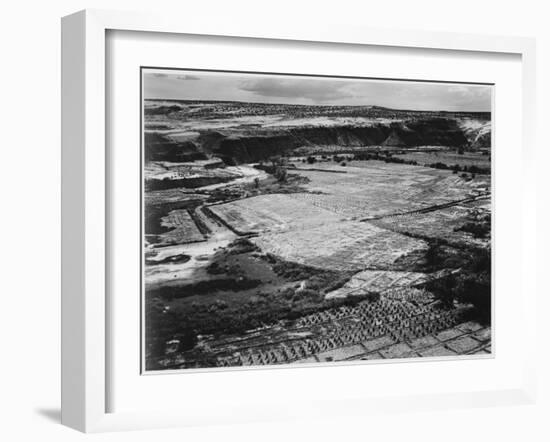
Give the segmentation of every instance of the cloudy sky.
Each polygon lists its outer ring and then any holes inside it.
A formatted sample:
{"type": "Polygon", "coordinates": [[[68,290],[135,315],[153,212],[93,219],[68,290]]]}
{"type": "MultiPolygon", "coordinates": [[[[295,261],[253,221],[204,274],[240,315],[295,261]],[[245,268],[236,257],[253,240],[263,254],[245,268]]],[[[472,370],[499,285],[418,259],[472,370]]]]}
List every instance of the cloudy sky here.
{"type": "Polygon", "coordinates": [[[268,75],[202,72],[198,71],[143,70],[143,98],[235,101],[321,105],[375,105],[399,109],[468,111],[491,111],[491,86],[457,84],[370,80],[320,78],[310,77],[296,77],[285,75],[268,75]]]}

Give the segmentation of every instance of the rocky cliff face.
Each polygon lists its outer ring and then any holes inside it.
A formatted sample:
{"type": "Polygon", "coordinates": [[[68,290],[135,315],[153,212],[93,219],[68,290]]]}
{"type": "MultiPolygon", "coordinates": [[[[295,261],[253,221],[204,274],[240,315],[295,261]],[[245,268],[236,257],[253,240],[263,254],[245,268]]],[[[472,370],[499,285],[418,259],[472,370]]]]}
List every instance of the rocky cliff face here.
{"type": "Polygon", "coordinates": [[[489,120],[462,119],[459,123],[460,128],[462,129],[469,142],[469,146],[473,149],[482,148],[491,148],[492,128],[491,121],[489,120]]]}
{"type": "Polygon", "coordinates": [[[465,133],[458,125],[455,119],[431,119],[412,122],[404,122],[366,126],[307,127],[282,129],[278,131],[263,132],[259,130],[257,134],[231,134],[227,136],[217,136],[215,140],[205,144],[208,150],[226,160],[231,159],[237,163],[261,161],[275,155],[291,154],[296,148],[305,147],[340,146],[344,147],[377,146],[414,147],[427,145],[456,147],[469,145],[469,141],[465,133]]]}
{"type": "Polygon", "coordinates": [[[272,126],[257,124],[236,125],[221,129],[198,129],[194,138],[179,142],[167,135],[154,132],[145,133],[145,161],[170,161],[177,162],[201,159],[209,155],[221,157],[227,164],[235,164],[261,161],[276,155],[292,154],[294,150],[305,147],[310,148],[329,146],[355,147],[370,146],[381,146],[407,148],[422,146],[437,146],[460,147],[467,149],[476,149],[482,147],[490,147],[491,139],[491,124],[484,114],[478,117],[447,115],[425,115],[365,124],[343,123],[323,125],[315,125],[300,120],[300,125],[289,119],[286,125],[272,126]]]}
{"type": "Polygon", "coordinates": [[[160,161],[181,162],[207,159],[207,157],[199,146],[192,141],[178,142],[166,136],[154,132],[152,133],[146,133],[144,139],[144,158],[146,162],[153,161],[160,161]]]}

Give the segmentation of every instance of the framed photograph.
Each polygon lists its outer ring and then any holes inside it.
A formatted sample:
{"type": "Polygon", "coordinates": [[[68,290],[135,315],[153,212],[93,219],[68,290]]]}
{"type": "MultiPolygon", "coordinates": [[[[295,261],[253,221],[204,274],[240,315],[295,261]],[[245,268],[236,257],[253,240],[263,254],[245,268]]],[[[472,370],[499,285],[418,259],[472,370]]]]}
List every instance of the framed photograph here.
{"type": "Polygon", "coordinates": [[[85,11],[63,18],[63,131],[62,422],[84,432],[264,420],[434,408],[529,403],[534,397],[534,324],[536,289],[528,270],[535,257],[530,168],[534,160],[534,42],[530,39],[330,27],[292,29],[236,23],[215,26],[199,19],[184,26],[173,18],[102,11],[85,11]]]}
{"type": "Polygon", "coordinates": [[[150,68],[142,69],[142,118],[143,210],[142,356],[144,373],[193,369],[360,361],[429,357],[492,356],[491,323],[491,238],[492,84],[453,83],[150,68]]]}

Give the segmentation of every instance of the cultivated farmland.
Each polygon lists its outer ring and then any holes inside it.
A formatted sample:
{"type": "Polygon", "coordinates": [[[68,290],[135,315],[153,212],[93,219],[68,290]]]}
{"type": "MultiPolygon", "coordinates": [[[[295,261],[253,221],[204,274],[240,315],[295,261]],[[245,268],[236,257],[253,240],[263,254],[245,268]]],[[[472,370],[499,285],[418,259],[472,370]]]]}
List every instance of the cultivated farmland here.
{"type": "Polygon", "coordinates": [[[490,113],[405,111],[369,106],[322,106],[168,100],[148,100],[144,106],[144,282],[145,334],[144,351],[147,370],[203,368],[474,355],[491,355],[490,291],[491,237],[490,113]]]}

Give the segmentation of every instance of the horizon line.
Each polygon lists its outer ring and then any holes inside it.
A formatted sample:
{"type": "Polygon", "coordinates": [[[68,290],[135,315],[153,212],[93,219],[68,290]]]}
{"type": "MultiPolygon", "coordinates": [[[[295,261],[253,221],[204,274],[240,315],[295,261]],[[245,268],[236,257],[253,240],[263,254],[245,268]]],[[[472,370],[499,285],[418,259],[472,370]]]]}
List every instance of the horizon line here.
{"type": "Polygon", "coordinates": [[[191,102],[229,103],[249,104],[272,105],[282,105],[298,107],[341,107],[358,108],[365,107],[378,108],[393,111],[416,112],[434,112],[457,113],[468,113],[472,114],[477,113],[492,113],[492,109],[488,110],[480,110],[476,111],[464,110],[449,110],[437,109],[433,110],[419,109],[392,108],[379,105],[371,105],[367,104],[359,105],[333,104],[305,104],[278,102],[259,102],[251,101],[229,100],[208,100],[196,99],[174,98],[145,98],[144,96],[143,101],[168,101],[191,102]]]}

